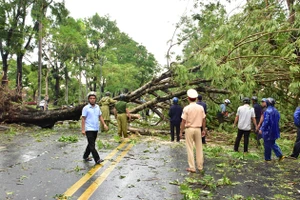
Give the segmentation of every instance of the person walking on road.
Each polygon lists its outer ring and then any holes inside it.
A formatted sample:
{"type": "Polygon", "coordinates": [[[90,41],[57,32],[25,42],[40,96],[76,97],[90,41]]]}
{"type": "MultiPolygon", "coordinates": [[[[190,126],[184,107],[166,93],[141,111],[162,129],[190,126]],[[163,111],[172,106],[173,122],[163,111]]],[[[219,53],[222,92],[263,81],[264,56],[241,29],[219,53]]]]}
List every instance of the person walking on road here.
{"type": "Polygon", "coordinates": [[[195,173],[196,171],[194,156],[194,144],[196,147],[196,165],[199,171],[203,171],[204,156],[203,158],[202,136],[205,136],[206,132],[206,117],[205,112],[202,106],[196,104],[196,100],[198,96],[197,90],[192,89],[188,89],[187,93],[189,104],[188,106],[184,107],[182,115],[182,120],[181,124],[180,137],[185,129],[185,135],[188,163],[189,167],[186,169],[188,172],[195,173]],[[202,129],[202,134],[201,131],[201,127],[202,129]]]}
{"type": "Polygon", "coordinates": [[[125,95],[123,94],[120,95],[120,99],[115,105],[115,116],[117,120],[118,128],[118,135],[121,137],[127,138],[127,131],[128,123],[127,119],[128,117],[130,122],[131,118],[130,113],[127,107],[127,102],[123,101],[125,100],[125,95]]]}
{"type": "Polygon", "coordinates": [[[173,105],[171,106],[168,114],[170,118],[170,128],[171,136],[171,140],[173,143],[175,139],[174,134],[174,129],[176,129],[176,138],[177,142],[180,142],[180,126],[181,122],[182,108],[179,104],[178,106],[178,99],[179,98],[175,97],[173,99],[173,105]]]}
{"type": "MultiPolygon", "coordinates": [[[[100,109],[101,107],[102,116],[107,126],[109,127],[110,119],[110,105],[112,105],[116,103],[117,101],[112,99],[110,96],[110,92],[106,92],[104,97],[99,101],[100,109]]],[[[104,131],[104,127],[101,121],[101,131],[104,131]]]]}
{"type": "Polygon", "coordinates": [[[255,127],[255,131],[257,127],[257,126],[255,118],[255,113],[253,108],[249,106],[250,102],[250,99],[247,97],[246,96],[243,100],[244,105],[239,107],[238,108],[237,112],[233,126],[235,127],[238,122],[238,131],[234,146],[234,151],[238,152],[239,145],[242,137],[244,134],[244,153],[248,153],[248,149],[249,139],[251,128],[251,119],[255,127]]]}
{"type": "Polygon", "coordinates": [[[276,143],[276,140],[281,137],[280,136],[279,122],[280,118],[280,114],[276,108],[274,107],[275,103],[274,99],[270,97],[266,99],[267,108],[264,114],[262,126],[260,127],[259,134],[262,134],[262,137],[264,141],[264,153],[265,161],[271,161],[271,155],[273,149],[275,155],[279,158],[279,162],[280,161],[284,159],[284,157],[280,148],[276,143]]]}
{"type": "MultiPolygon", "coordinates": [[[[207,104],[206,103],[202,101],[202,95],[199,94],[198,96],[198,100],[197,104],[202,106],[204,108],[205,114],[206,116],[207,114],[207,104]]],[[[202,139],[202,144],[206,144],[206,136],[203,136],[202,139]]]]}
{"type": "MultiPolygon", "coordinates": [[[[252,99],[252,104],[254,109],[256,124],[258,125],[260,121],[262,109],[261,105],[258,104],[258,98],[255,96],[254,96],[250,99],[252,99]]],[[[261,136],[258,132],[257,128],[254,128],[254,131],[257,143],[257,146],[260,146],[260,142],[261,136]]]]}
{"type": "Polygon", "coordinates": [[[297,135],[296,140],[294,145],[292,154],[288,157],[292,159],[297,159],[300,153],[300,107],[297,107],[295,111],[293,116],[294,118],[294,123],[297,128],[297,135]]]}
{"type": "Polygon", "coordinates": [[[82,134],[86,136],[87,138],[88,144],[84,153],[83,158],[86,161],[90,161],[92,160],[89,156],[91,152],[93,156],[93,158],[96,164],[99,164],[104,161],[101,159],[96,149],[95,144],[95,143],[99,129],[99,119],[103,124],[105,129],[107,130],[108,128],[103,119],[102,114],[100,108],[96,103],[96,93],[92,91],[93,92],[89,92],[87,96],[88,100],[89,103],[85,106],[84,107],[82,111],[82,124],[81,122],[82,130],[82,134]]]}

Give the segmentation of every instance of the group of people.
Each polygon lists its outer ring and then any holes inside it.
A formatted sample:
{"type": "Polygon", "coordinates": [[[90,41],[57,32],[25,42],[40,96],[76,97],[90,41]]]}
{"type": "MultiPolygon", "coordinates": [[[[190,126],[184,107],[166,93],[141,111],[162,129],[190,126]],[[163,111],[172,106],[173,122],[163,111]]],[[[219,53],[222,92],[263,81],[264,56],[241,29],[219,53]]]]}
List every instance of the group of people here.
{"type": "Polygon", "coordinates": [[[118,128],[118,133],[120,137],[127,138],[127,118],[131,118],[129,111],[127,107],[127,102],[125,102],[125,95],[123,94],[120,95],[119,101],[114,100],[110,97],[110,93],[106,92],[105,96],[100,101],[98,106],[97,102],[97,96],[95,92],[89,92],[87,96],[88,103],[82,110],[82,124],[81,122],[82,131],[81,129],[82,134],[86,136],[88,143],[83,156],[84,161],[90,161],[94,160],[96,164],[99,164],[105,160],[100,158],[95,145],[99,128],[101,127],[101,131],[107,131],[109,127],[110,119],[110,105],[115,105],[114,114],[117,120],[118,128]],[[93,158],[89,157],[90,154],[92,154],[93,158]],[[101,123],[100,127],[99,120],[101,123]]]}
{"type": "MultiPolygon", "coordinates": [[[[248,153],[249,139],[251,130],[255,130],[257,145],[260,146],[260,139],[263,139],[264,143],[264,158],[266,162],[271,161],[272,149],[280,162],[285,158],[282,152],[276,141],[280,136],[279,122],[280,120],[280,114],[275,107],[275,100],[270,97],[261,99],[261,105],[259,105],[257,96],[253,96],[251,99],[247,97],[243,98],[243,105],[238,107],[233,126],[238,128],[238,130],[234,146],[234,151],[238,151],[241,139],[244,137],[244,153],[248,153]],[[252,100],[252,106],[249,104],[252,100]]],[[[178,103],[178,97],[173,97],[173,105],[171,106],[169,111],[170,123],[171,141],[175,141],[175,129],[178,143],[182,137],[183,132],[185,132],[186,146],[189,167],[186,170],[195,174],[197,168],[201,172],[203,169],[203,164],[204,160],[203,155],[203,149],[202,144],[205,144],[207,105],[202,100],[202,96],[198,95],[197,91],[193,89],[188,89],[187,94],[189,105],[183,108],[178,103]],[[195,165],[193,148],[195,144],[196,150],[196,165],[195,165]],[[198,103],[196,101],[198,97],[198,103]]],[[[300,106],[294,111],[294,123],[297,128],[297,135],[292,154],[287,158],[297,159],[300,153],[300,106]]],[[[221,106],[221,110],[218,114],[218,119],[228,116],[228,112],[226,110],[227,105],[231,103],[227,98],[221,106]]]]}
{"type": "MultiPolygon", "coordinates": [[[[272,149],[279,161],[283,160],[285,157],[276,142],[277,139],[280,138],[280,127],[279,129],[280,114],[275,107],[275,100],[270,97],[261,99],[261,107],[257,102],[258,100],[256,96],[252,96],[252,101],[253,107],[250,106],[250,99],[247,97],[243,99],[244,105],[240,106],[237,111],[236,117],[233,126],[235,126],[238,122],[238,131],[234,146],[234,151],[238,151],[239,146],[242,136],[244,136],[244,153],[248,152],[249,137],[251,129],[251,120],[254,126],[254,131],[256,134],[257,145],[260,146],[260,139],[262,138],[264,142],[264,155],[265,161],[271,161],[272,149]]],[[[299,155],[300,151],[300,106],[294,111],[294,123],[297,128],[297,135],[292,154],[286,158],[297,159],[299,155]]]]}

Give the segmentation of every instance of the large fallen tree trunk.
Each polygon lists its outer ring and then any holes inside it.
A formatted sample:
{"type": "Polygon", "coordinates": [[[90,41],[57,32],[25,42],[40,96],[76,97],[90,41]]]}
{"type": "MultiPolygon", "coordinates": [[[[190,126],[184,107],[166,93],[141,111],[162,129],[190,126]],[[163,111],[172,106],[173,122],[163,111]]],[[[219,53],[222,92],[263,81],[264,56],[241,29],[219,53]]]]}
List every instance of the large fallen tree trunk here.
{"type": "MultiPolygon", "coordinates": [[[[210,85],[211,80],[200,79],[200,78],[181,84],[174,82],[174,74],[172,70],[170,70],[157,77],[156,77],[141,87],[134,91],[125,94],[125,101],[137,104],[133,109],[130,110],[130,113],[135,114],[146,109],[150,109],[162,119],[159,121],[167,121],[161,110],[169,109],[171,99],[176,96],[177,97],[186,96],[186,88],[193,88],[200,92],[207,93],[229,94],[228,90],[222,90],[211,88],[210,85]],[[145,99],[144,95],[151,96],[145,99]]],[[[84,105],[79,105],[73,108],[69,108],[61,110],[41,111],[28,108],[19,104],[12,103],[12,95],[8,95],[8,97],[0,103],[0,122],[13,123],[20,123],[33,124],[45,128],[52,128],[57,121],[70,120],[79,120],[81,115],[82,109],[84,105]]],[[[190,69],[189,72],[193,73],[199,70],[199,65],[190,69]]],[[[113,99],[118,100],[120,96],[118,96],[113,99]]],[[[9,92],[5,92],[5,94],[9,94],[9,92]]]]}

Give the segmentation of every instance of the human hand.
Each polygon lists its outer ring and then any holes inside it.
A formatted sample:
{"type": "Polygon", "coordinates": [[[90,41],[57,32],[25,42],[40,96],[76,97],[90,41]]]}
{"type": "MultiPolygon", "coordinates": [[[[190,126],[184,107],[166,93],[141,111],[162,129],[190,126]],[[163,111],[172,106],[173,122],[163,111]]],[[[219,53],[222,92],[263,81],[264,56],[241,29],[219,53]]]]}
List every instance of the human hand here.
{"type": "Polygon", "coordinates": [[[206,133],[206,130],[203,130],[201,134],[202,134],[202,137],[205,137],[206,133]]]}
{"type": "Polygon", "coordinates": [[[86,135],[85,131],[80,132],[83,134],[81,135],[86,135]]]}
{"type": "Polygon", "coordinates": [[[261,134],[262,134],[262,131],[260,129],[258,133],[261,134]]]}
{"type": "Polygon", "coordinates": [[[107,130],[108,130],[108,127],[105,123],[104,125],[104,129],[107,130]]]}

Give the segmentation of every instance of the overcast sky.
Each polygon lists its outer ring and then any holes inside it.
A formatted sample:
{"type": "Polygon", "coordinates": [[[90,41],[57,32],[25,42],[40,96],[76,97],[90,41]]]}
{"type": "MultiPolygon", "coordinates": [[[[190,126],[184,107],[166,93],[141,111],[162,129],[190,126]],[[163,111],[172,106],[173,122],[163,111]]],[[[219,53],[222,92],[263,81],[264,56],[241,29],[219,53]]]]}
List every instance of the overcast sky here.
{"type": "MultiPolygon", "coordinates": [[[[179,21],[180,17],[192,8],[193,4],[193,0],[65,0],[65,4],[70,13],[71,16],[75,18],[87,18],[93,16],[96,12],[101,16],[109,15],[112,21],[116,21],[117,25],[121,31],[127,34],[135,41],[145,46],[149,52],[153,53],[155,57],[161,65],[166,65],[166,61],[165,57],[168,47],[167,43],[172,37],[175,28],[175,24],[179,21]]],[[[174,48],[172,49],[178,53],[182,50],[179,48],[174,48]]]]}

